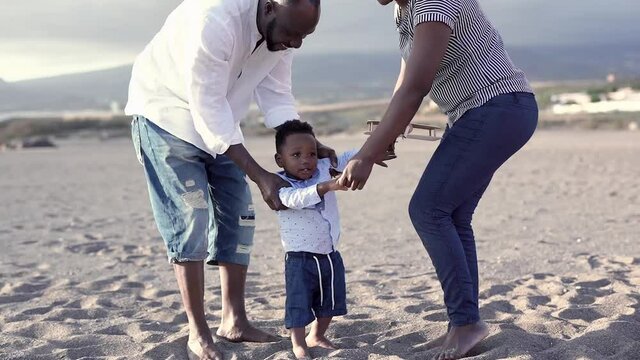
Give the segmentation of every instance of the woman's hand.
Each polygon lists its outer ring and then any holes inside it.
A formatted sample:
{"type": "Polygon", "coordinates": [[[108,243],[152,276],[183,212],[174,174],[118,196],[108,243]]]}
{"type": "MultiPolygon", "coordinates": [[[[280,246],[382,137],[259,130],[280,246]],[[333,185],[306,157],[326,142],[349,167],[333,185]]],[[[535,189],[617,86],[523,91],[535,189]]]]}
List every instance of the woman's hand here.
{"type": "Polygon", "coordinates": [[[356,156],[349,161],[338,181],[339,185],[348,187],[352,190],[362,190],[371,173],[374,161],[356,156]]]}

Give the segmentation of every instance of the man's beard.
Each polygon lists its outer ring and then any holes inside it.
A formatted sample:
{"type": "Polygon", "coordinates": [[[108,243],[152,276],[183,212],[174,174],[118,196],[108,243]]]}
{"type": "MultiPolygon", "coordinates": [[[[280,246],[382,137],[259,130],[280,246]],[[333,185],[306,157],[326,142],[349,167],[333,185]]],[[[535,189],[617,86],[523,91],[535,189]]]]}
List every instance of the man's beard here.
{"type": "Polygon", "coordinates": [[[273,34],[276,24],[276,19],[274,18],[267,24],[265,38],[268,50],[273,52],[281,50],[281,49],[276,48],[277,44],[274,43],[273,38],[273,34]]]}

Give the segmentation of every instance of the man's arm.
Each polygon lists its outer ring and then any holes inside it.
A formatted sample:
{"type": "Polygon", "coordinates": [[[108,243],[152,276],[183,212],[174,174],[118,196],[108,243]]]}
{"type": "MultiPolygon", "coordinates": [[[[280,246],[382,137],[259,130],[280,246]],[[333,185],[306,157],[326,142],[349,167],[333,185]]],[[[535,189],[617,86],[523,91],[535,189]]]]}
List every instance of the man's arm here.
{"type": "Polygon", "coordinates": [[[225,21],[215,16],[211,16],[206,19],[193,19],[195,23],[189,28],[190,32],[188,40],[185,44],[186,69],[185,70],[188,101],[195,128],[209,151],[218,154],[222,154],[226,152],[229,146],[243,143],[243,136],[238,123],[236,122],[227,98],[227,91],[231,68],[229,61],[235,41],[235,36],[227,26],[225,21]]]}
{"type": "Polygon", "coordinates": [[[272,128],[276,128],[288,120],[299,119],[295,104],[295,100],[292,94],[291,75],[291,70],[293,55],[293,50],[287,50],[283,56],[266,77],[259,83],[254,92],[254,96],[259,107],[265,118],[265,126],[272,128]]]}
{"type": "Polygon", "coordinates": [[[257,184],[261,192],[263,199],[272,210],[283,210],[287,208],[281,201],[278,192],[280,188],[290,186],[287,182],[275,174],[271,173],[267,171],[259,165],[242,144],[230,145],[224,155],[228,157],[246,173],[249,178],[257,184]]]}
{"type": "Polygon", "coordinates": [[[208,149],[217,154],[223,154],[227,156],[246,173],[248,177],[258,185],[264,200],[272,210],[285,210],[278,197],[278,188],[289,185],[276,175],[266,171],[256,162],[243,145],[244,140],[240,129],[239,122],[236,122],[227,99],[227,91],[230,68],[229,59],[235,40],[233,35],[225,25],[225,21],[210,16],[201,26],[195,26],[192,34],[192,41],[187,45],[187,53],[190,57],[187,82],[189,90],[189,104],[195,127],[208,149]]]}

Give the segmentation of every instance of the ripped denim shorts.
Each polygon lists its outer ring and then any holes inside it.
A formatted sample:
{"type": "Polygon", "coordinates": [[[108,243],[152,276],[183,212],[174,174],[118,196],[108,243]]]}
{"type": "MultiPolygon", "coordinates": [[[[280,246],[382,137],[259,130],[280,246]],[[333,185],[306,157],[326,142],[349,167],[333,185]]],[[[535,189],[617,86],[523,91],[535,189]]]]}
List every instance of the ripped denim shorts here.
{"type": "Polygon", "coordinates": [[[208,264],[216,265],[221,262],[243,265],[248,265],[252,248],[255,223],[255,215],[249,186],[246,181],[244,172],[228,157],[221,155],[215,157],[191,144],[180,139],[165,131],[144,117],[134,115],[132,123],[132,136],[136,154],[145,171],[151,203],[156,224],[165,243],[169,261],[173,263],[206,260],[208,264]]]}

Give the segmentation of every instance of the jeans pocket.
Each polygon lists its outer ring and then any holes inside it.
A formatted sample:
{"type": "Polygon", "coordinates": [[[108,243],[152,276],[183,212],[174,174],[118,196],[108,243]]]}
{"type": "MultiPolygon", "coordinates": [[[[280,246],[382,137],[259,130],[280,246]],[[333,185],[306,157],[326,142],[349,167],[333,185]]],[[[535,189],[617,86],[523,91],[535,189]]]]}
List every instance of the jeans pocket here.
{"type": "Polygon", "coordinates": [[[132,120],[131,126],[132,138],[133,144],[137,159],[141,165],[144,165],[141,148],[141,141],[140,130],[139,117],[135,115],[132,120]]]}

